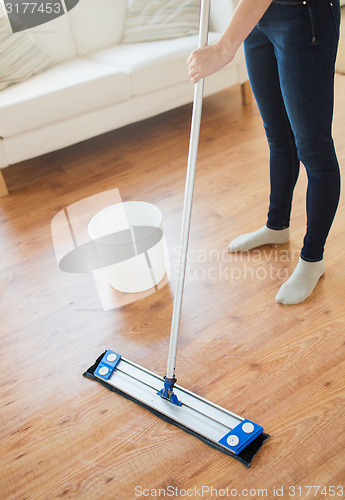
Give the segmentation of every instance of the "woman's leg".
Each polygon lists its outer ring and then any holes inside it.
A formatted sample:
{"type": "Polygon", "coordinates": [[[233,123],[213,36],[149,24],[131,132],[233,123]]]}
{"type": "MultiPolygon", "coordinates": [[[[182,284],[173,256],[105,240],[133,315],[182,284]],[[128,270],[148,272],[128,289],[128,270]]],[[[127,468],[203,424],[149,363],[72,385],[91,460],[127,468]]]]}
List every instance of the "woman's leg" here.
{"type": "Polygon", "coordinates": [[[273,44],[257,26],[246,40],[244,45],[245,49],[246,61],[251,86],[261,114],[270,150],[270,184],[271,190],[270,201],[266,226],[254,232],[241,235],[230,243],[228,248],[231,252],[248,250],[264,244],[277,244],[286,243],[289,238],[289,229],[291,206],[293,192],[299,173],[299,162],[293,135],[286,111],[281,92],[276,58],[273,44]]]}
{"type": "MultiPolygon", "coordinates": [[[[299,159],[305,164],[308,178],[307,201],[307,229],[299,262],[293,274],[281,288],[276,297],[276,301],[286,304],[294,304],[302,301],[310,295],[324,271],[323,255],[324,247],[338,204],[340,188],[340,174],[331,133],[333,109],[334,75],[334,66],[338,43],[340,14],[339,0],[309,0],[297,2],[285,2],[281,0],[275,0],[261,20],[255,32],[264,34],[274,48],[280,86],[287,115],[292,128],[299,159]]],[[[266,101],[256,98],[265,124],[266,133],[268,120],[263,107],[266,101]]],[[[256,60],[253,56],[252,78],[260,71],[256,66],[256,60]]],[[[271,202],[269,214],[269,221],[271,211],[276,207],[271,202]]],[[[271,107],[275,108],[275,99],[271,98],[271,107]]],[[[271,182],[271,190],[273,195],[275,184],[271,182]]],[[[284,173],[280,172],[279,178],[284,179],[284,173]]],[[[290,182],[290,191],[292,196],[293,186],[290,182]]],[[[257,58],[258,67],[262,61],[257,58]]],[[[254,40],[248,37],[248,42],[254,40]]]]}
{"type": "Polygon", "coordinates": [[[334,92],[334,67],[338,42],[340,10],[338,0],[308,0],[300,5],[294,12],[287,4],[280,4],[278,0],[262,20],[262,29],[273,42],[278,65],[279,78],[285,105],[294,135],[299,158],[306,168],[308,180],[306,207],[307,211],[307,229],[299,262],[292,276],[281,288],[276,297],[277,301],[286,304],[299,303],[311,294],[318,280],[324,272],[323,256],[325,243],[337,209],[340,190],[340,175],[331,132],[333,112],[334,92]],[[284,27],[277,31],[278,24],[284,27]]]}
{"type": "Polygon", "coordinates": [[[339,198],[339,168],[335,152],[331,133],[334,96],[334,68],[338,39],[335,16],[338,16],[339,9],[335,12],[337,0],[330,2],[326,0],[309,0],[306,5],[302,3],[294,15],[289,6],[279,4],[279,1],[273,4],[280,25],[286,24],[284,28],[277,32],[274,20],[262,18],[262,28],[272,39],[277,60],[280,84],[285,105],[294,135],[299,158],[305,166],[308,178],[307,201],[307,229],[301,254],[302,259],[311,262],[322,260],[325,242],[334,218],[339,198]],[[299,18],[297,24],[292,21],[297,15],[299,18]],[[290,15],[292,22],[288,23],[290,15]]]}

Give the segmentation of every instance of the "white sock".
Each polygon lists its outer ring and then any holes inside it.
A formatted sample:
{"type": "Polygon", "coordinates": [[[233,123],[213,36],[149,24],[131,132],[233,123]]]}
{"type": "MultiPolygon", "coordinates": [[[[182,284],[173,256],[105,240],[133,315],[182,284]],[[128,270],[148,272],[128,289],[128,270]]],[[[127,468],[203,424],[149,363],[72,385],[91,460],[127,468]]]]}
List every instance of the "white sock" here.
{"type": "Polygon", "coordinates": [[[324,273],[325,269],[323,260],[315,262],[307,262],[300,258],[298,263],[294,271],[288,280],[282,285],[275,298],[276,302],[286,305],[296,304],[302,302],[311,295],[318,281],[324,273]]]}
{"type": "Polygon", "coordinates": [[[289,231],[289,227],[281,230],[274,230],[265,226],[254,232],[244,234],[239,236],[229,243],[228,248],[228,252],[248,251],[252,249],[263,245],[272,244],[282,244],[286,243],[289,239],[290,234],[289,231]]]}

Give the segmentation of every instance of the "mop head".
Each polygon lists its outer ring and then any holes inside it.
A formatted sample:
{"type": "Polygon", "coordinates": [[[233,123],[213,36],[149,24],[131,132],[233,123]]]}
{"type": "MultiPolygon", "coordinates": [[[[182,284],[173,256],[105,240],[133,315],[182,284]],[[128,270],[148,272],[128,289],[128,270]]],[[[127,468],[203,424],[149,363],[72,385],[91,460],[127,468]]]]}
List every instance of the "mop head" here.
{"type": "MultiPolygon", "coordinates": [[[[87,378],[98,382],[106,388],[147,409],[156,416],[196,437],[211,447],[234,458],[242,463],[246,466],[249,467],[253,458],[261,448],[263,444],[270,436],[266,433],[262,432],[243,449],[239,452],[235,453],[217,442],[210,439],[190,428],[182,422],[175,419],[163,413],[156,408],[147,404],[136,397],[128,391],[124,390],[116,385],[121,385],[121,381],[117,384],[114,382],[110,383],[110,379],[106,380],[107,376],[102,377],[102,368],[106,371],[102,362],[107,354],[114,351],[105,351],[87,371],[82,375],[87,378]]],[[[143,379],[147,374],[152,375],[152,373],[133,364],[136,369],[143,370],[143,379]]],[[[165,379],[155,376],[163,384],[165,379]]],[[[199,398],[198,396],[188,393],[191,397],[199,398]]],[[[156,389],[152,394],[157,395],[156,389]]],[[[122,356],[117,355],[119,360],[122,356]]],[[[157,397],[157,401],[162,398],[157,397]]],[[[168,405],[174,406],[170,402],[168,405]]],[[[176,407],[172,410],[176,411],[176,407]]]]}

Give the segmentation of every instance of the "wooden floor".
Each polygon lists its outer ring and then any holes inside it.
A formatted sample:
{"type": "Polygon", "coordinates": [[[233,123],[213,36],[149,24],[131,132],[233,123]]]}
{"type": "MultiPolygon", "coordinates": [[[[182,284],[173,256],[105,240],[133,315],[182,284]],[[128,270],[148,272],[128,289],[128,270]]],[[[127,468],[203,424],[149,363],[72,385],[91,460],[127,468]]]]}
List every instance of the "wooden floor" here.
{"type": "MultiPolygon", "coordinates": [[[[305,174],[302,170],[294,199],[291,242],[278,248],[268,246],[244,256],[229,256],[225,251],[228,241],[242,232],[253,230],[265,223],[268,192],[267,146],[255,103],[242,107],[239,87],[205,99],[195,191],[189,259],[177,364],[177,376],[179,384],[234,412],[262,424],[272,437],[266,442],[249,469],[125,399],[82,377],[83,373],[107,347],[164,377],[175,283],[173,275],[168,284],[143,299],[104,312],[91,275],[66,274],[58,269],[51,237],[51,221],[56,213],[80,200],[118,187],[123,200],[140,200],[155,204],[162,210],[172,272],[176,263],[189,133],[190,105],[55,153],[11,167],[3,172],[11,195],[0,199],[1,393],[0,498],[6,500],[76,499],[193,498],[249,497],[254,498],[344,498],[341,490],[345,485],[345,266],[343,262],[345,217],[343,197],[326,247],[326,272],[312,297],[300,305],[288,307],[274,303],[275,293],[296,264],[305,228],[305,174]]],[[[334,135],[340,162],[345,168],[345,76],[337,75],[334,135]]]]}

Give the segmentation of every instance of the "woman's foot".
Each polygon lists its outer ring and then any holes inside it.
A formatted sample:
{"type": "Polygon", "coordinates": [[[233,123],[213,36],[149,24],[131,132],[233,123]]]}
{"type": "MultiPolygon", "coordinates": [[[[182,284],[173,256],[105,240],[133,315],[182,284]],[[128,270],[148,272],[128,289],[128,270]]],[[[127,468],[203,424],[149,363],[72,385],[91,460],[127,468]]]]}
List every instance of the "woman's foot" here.
{"type": "Polygon", "coordinates": [[[300,258],[298,263],[294,271],[290,277],[281,287],[275,298],[276,302],[286,305],[291,305],[303,302],[306,298],[310,296],[319,280],[324,273],[325,269],[323,260],[315,262],[307,262],[300,258]]]}
{"type": "Polygon", "coordinates": [[[252,249],[263,245],[272,244],[283,244],[288,242],[290,234],[289,228],[278,230],[274,230],[265,226],[254,232],[244,234],[239,236],[229,243],[228,248],[228,252],[248,251],[252,249]]]}

